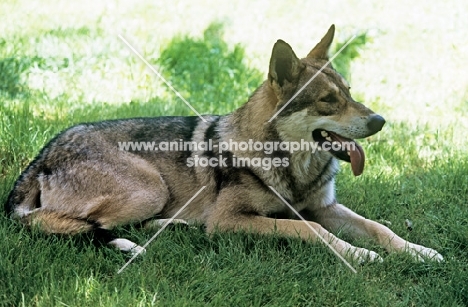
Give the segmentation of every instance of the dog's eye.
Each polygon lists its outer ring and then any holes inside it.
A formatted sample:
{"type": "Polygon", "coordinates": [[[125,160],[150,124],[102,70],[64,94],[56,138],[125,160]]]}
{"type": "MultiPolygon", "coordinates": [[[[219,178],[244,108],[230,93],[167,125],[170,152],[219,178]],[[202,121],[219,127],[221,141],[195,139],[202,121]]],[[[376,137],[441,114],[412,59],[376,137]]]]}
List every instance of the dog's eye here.
{"type": "Polygon", "coordinates": [[[335,102],[337,101],[334,95],[332,94],[328,94],[328,95],[324,97],[321,99],[323,102],[327,102],[330,103],[335,102]]]}

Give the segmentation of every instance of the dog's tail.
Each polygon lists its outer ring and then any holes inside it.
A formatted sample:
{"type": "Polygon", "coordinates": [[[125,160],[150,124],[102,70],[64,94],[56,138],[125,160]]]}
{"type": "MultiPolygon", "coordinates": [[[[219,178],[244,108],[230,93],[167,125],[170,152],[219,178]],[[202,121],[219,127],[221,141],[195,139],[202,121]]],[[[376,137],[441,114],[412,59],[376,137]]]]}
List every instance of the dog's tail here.
{"type": "Polygon", "coordinates": [[[48,210],[42,206],[41,199],[41,192],[40,176],[48,173],[38,165],[44,165],[35,159],[21,175],[16,182],[4,206],[6,212],[10,218],[19,221],[27,226],[36,227],[47,233],[70,234],[75,234],[90,231],[99,226],[95,224],[86,220],[67,216],[66,214],[48,210]]]}
{"type": "Polygon", "coordinates": [[[41,207],[40,199],[41,193],[41,188],[39,180],[39,176],[42,174],[47,175],[51,173],[50,168],[46,162],[46,158],[50,150],[49,148],[55,143],[60,135],[60,134],[50,140],[41,150],[35,158],[31,161],[27,167],[21,174],[15,183],[13,188],[8,197],[4,207],[5,211],[10,218],[20,218],[24,215],[33,210],[41,207]]]}
{"type": "Polygon", "coordinates": [[[4,203],[4,208],[7,215],[13,218],[19,218],[37,208],[41,208],[40,199],[40,185],[38,178],[39,173],[34,160],[20,176],[15,183],[13,188],[9,195],[5,204],[4,203]]]}

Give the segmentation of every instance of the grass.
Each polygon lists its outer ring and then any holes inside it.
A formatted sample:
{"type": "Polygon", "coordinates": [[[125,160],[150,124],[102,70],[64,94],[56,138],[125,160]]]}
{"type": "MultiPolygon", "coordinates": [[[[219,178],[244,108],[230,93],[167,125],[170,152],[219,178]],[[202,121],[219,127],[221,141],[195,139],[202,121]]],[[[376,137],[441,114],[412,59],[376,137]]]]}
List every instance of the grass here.
{"type": "Polygon", "coordinates": [[[257,88],[263,79],[262,75],[258,70],[250,68],[244,63],[245,51],[239,44],[231,50],[222,38],[223,26],[218,23],[213,23],[205,30],[201,39],[196,39],[186,36],[178,36],[171,41],[168,47],[162,51],[157,61],[164,69],[164,73],[171,84],[181,93],[183,97],[189,100],[195,109],[205,110],[209,113],[216,113],[225,114],[242,105],[247,97],[257,88]],[[230,85],[225,87],[219,85],[230,85]]]}
{"type": "MultiPolygon", "coordinates": [[[[358,274],[352,274],[325,246],[306,244],[298,240],[242,234],[219,234],[207,238],[202,229],[165,231],[148,248],[148,253],[133,263],[121,274],[115,274],[129,257],[106,247],[95,246],[92,236],[67,237],[47,236],[24,228],[0,215],[0,235],[4,238],[0,248],[0,305],[9,306],[414,306],[465,306],[468,302],[468,224],[466,202],[468,191],[468,161],[466,157],[466,121],[468,96],[463,88],[467,83],[466,74],[458,72],[467,57],[457,39],[464,36],[463,31],[449,32],[438,16],[448,16],[448,6],[426,8],[420,12],[421,23],[431,24],[431,36],[423,36],[426,30],[412,21],[412,15],[399,3],[382,8],[380,3],[367,10],[346,2],[340,4],[342,28],[338,27],[336,50],[358,29],[358,37],[346,52],[337,58],[336,67],[351,79],[354,96],[389,119],[382,133],[361,141],[367,156],[366,170],[361,177],[354,178],[347,163],[337,178],[337,198],[357,212],[374,220],[391,222],[391,228],[405,239],[437,249],[447,260],[443,263],[416,263],[406,255],[389,254],[370,242],[358,241],[353,243],[376,251],[384,257],[384,263],[358,266],[358,274]],[[394,26],[390,17],[396,11],[402,22],[394,26]],[[413,231],[406,230],[405,219],[413,221],[413,231]],[[377,26],[372,26],[375,15],[381,20],[377,26]],[[447,34],[453,42],[440,41],[447,34]],[[362,18],[351,18],[357,11],[362,18]]],[[[60,131],[75,123],[125,117],[191,114],[189,109],[154,76],[116,37],[116,31],[121,31],[201,113],[227,113],[245,101],[265,75],[272,44],[278,36],[288,40],[299,55],[306,53],[332,21],[316,15],[320,25],[311,30],[299,25],[309,20],[307,4],[291,5],[294,15],[283,14],[283,7],[270,3],[263,15],[269,21],[263,24],[247,14],[243,20],[232,17],[241,14],[238,7],[227,3],[213,4],[213,10],[197,11],[205,2],[169,4],[161,1],[156,4],[145,1],[131,7],[122,2],[115,6],[93,3],[93,8],[46,1],[40,6],[21,1],[5,1],[0,4],[0,12],[9,12],[0,23],[0,189],[0,202],[4,202],[16,178],[47,141],[60,131]],[[224,13],[230,17],[223,27],[211,21],[222,19],[224,13]],[[183,20],[173,19],[178,12],[186,14],[183,20]]],[[[154,234],[125,228],[117,230],[124,236],[142,244],[154,234]]],[[[453,13],[450,20],[462,25],[464,19],[453,13]]],[[[260,10],[250,2],[239,6],[260,10]]],[[[336,11],[332,4],[323,11],[336,11]]]]}

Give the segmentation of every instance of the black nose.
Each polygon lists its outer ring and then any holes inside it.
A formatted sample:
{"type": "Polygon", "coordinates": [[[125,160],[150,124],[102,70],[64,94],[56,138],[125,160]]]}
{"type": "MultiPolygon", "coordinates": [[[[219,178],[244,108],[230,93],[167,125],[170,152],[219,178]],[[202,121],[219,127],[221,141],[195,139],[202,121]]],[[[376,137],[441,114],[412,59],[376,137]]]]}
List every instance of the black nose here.
{"type": "Polygon", "coordinates": [[[381,130],[385,123],[385,119],[381,116],[377,114],[372,114],[369,119],[367,126],[373,133],[375,133],[381,130]]]}

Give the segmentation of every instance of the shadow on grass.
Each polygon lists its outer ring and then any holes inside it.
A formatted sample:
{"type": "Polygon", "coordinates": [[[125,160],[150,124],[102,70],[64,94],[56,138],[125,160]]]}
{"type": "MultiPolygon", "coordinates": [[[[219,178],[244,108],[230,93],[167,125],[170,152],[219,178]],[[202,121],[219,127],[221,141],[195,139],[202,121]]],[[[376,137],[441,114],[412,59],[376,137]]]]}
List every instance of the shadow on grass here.
{"type": "Polygon", "coordinates": [[[209,109],[211,113],[224,113],[229,112],[243,104],[264,79],[261,73],[255,69],[249,67],[245,61],[245,52],[243,47],[236,45],[232,48],[223,40],[223,25],[218,23],[212,23],[204,32],[202,38],[194,38],[186,36],[178,36],[172,39],[167,46],[161,53],[157,62],[162,68],[165,76],[183,96],[196,105],[203,104],[204,109],[209,109]]]}
{"type": "MultiPolygon", "coordinates": [[[[367,32],[360,32],[356,34],[356,36],[341,52],[333,61],[333,66],[348,82],[351,78],[351,74],[350,70],[352,61],[360,56],[360,52],[368,43],[372,41],[367,32]]],[[[351,36],[342,41],[339,41],[332,46],[332,54],[334,54],[342,48],[351,38],[351,36]]]]}
{"type": "MultiPolygon", "coordinates": [[[[95,238],[91,235],[73,237],[47,236],[40,233],[27,231],[3,217],[0,218],[0,233],[5,239],[0,249],[0,272],[9,283],[0,284],[10,294],[7,301],[13,304],[21,299],[19,292],[23,293],[28,301],[34,299],[34,289],[43,285],[33,276],[40,275],[44,284],[53,285],[58,275],[68,284],[76,284],[76,278],[89,280],[91,272],[94,279],[102,287],[100,295],[108,296],[116,288],[122,291],[129,280],[134,280],[133,285],[151,293],[166,289],[159,297],[164,303],[178,296],[187,301],[202,299],[208,303],[217,294],[230,297],[232,288],[241,291],[247,282],[251,291],[269,292],[268,299],[260,295],[261,304],[283,300],[283,296],[269,296],[276,292],[299,287],[304,299],[324,302],[328,300],[327,296],[315,296],[314,288],[325,280],[330,290],[337,291],[340,300],[348,300],[347,288],[354,284],[352,293],[361,293],[360,301],[378,305],[373,291],[384,291],[379,294],[395,303],[410,301],[422,305],[443,301],[453,303],[466,301],[468,296],[463,290],[468,281],[466,271],[468,255],[468,243],[466,213],[462,196],[468,193],[467,183],[459,183],[460,176],[468,173],[468,163],[455,157],[440,162],[432,168],[417,171],[412,174],[398,174],[392,177],[372,175],[352,182],[338,181],[339,196],[352,208],[358,203],[366,203],[366,207],[356,210],[365,216],[402,222],[408,214],[416,224],[410,233],[395,221],[391,228],[405,239],[436,249],[447,259],[445,263],[416,263],[406,255],[389,255],[380,248],[360,241],[353,243],[378,251],[385,259],[383,264],[360,266],[358,275],[351,275],[335,256],[324,246],[305,243],[297,239],[286,239],[275,236],[266,236],[244,233],[216,233],[210,238],[201,229],[177,229],[163,232],[148,248],[148,254],[134,262],[121,276],[115,272],[128,260],[128,256],[105,246],[94,247],[95,238]],[[30,280],[28,286],[22,283],[23,278],[30,280]],[[17,271],[21,266],[22,272],[17,271]]],[[[143,245],[155,232],[141,231],[133,227],[116,229],[116,234],[143,245]]],[[[5,201],[7,190],[1,191],[0,200],[5,201]]],[[[296,306],[303,301],[297,297],[291,300],[296,306]]],[[[245,293],[246,298],[253,299],[253,294],[245,293]]],[[[133,288],[129,299],[137,295],[133,288]]],[[[50,291],[54,291],[52,286],[45,286],[50,291]]],[[[89,295],[97,299],[98,293],[89,295]]],[[[80,294],[77,299],[86,299],[80,294]]]]}
{"type": "MultiPolygon", "coordinates": [[[[48,236],[27,230],[1,216],[0,233],[4,239],[0,249],[0,288],[4,289],[2,300],[11,305],[18,304],[24,295],[26,303],[42,299],[50,305],[60,305],[62,301],[77,305],[97,305],[103,299],[118,295],[119,303],[133,305],[138,296],[158,293],[160,302],[173,302],[174,298],[185,300],[185,305],[192,299],[210,303],[215,296],[227,306],[226,300],[245,299],[258,305],[301,305],[316,300],[325,305],[337,305],[337,301],[346,301],[353,295],[368,305],[378,305],[375,301],[384,298],[401,305],[409,301],[421,306],[436,302],[467,302],[468,296],[463,290],[467,282],[468,237],[465,201],[468,190],[468,163],[462,156],[455,156],[439,160],[427,167],[417,157],[417,147],[409,128],[403,125],[393,129],[404,131],[404,148],[397,150],[385,141],[368,144],[369,154],[402,168],[390,175],[374,170],[357,180],[343,172],[338,178],[338,194],[345,204],[367,217],[394,221],[391,228],[406,239],[437,249],[448,259],[442,264],[416,264],[401,255],[389,256],[379,250],[388,261],[381,265],[361,267],[359,275],[351,275],[326,248],[304,243],[298,240],[248,234],[216,234],[208,238],[202,230],[165,232],[149,246],[149,257],[142,258],[123,275],[117,276],[116,271],[124,262],[125,256],[107,247],[95,249],[92,236],[72,237],[48,236]],[[411,233],[405,230],[402,221],[409,216],[416,225],[411,233]],[[61,292],[62,287],[70,287],[69,291],[61,292]]],[[[220,28],[212,25],[201,39],[178,37],[163,51],[160,64],[173,84],[192,95],[195,102],[220,101],[221,106],[214,104],[209,106],[215,112],[231,109],[247,99],[237,100],[242,96],[248,97],[261,80],[260,74],[242,64],[243,50],[239,47],[231,49],[221,40],[220,28]]],[[[31,97],[39,93],[32,93],[26,97],[20,97],[23,104],[14,110],[0,106],[1,126],[0,154],[1,180],[0,201],[4,202],[17,176],[45,142],[58,132],[76,123],[121,118],[164,115],[160,106],[164,103],[158,97],[146,102],[135,102],[119,105],[80,106],[71,110],[60,110],[48,117],[34,114],[31,97]]],[[[3,64],[6,70],[7,95],[19,95],[20,75],[31,65],[28,60],[4,60],[3,64]]],[[[143,243],[154,233],[138,231],[131,227],[115,231],[121,236],[143,243]]],[[[354,54],[339,68],[345,75],[354,54]]],[[[189,115],[189,110],[184,107],[177,115],[189,115]]],[[[54,66],[46,63],[40,64],[45,69],[54,66]]],[[[350,171],[344,167],[342,172],[350,171]]]]}
{"type": "Polygon", "coordinates": [[[27,58],[16,58],[12,57],[10,58],[4,58],[0,59],[0,92],[3,92],[7,94],[12,98],[16,96],[21,93],[27,93],[27,88],[25,84],[21,80],[21,74],[25,71],[30,67],[31,61],[27,58]]]}

